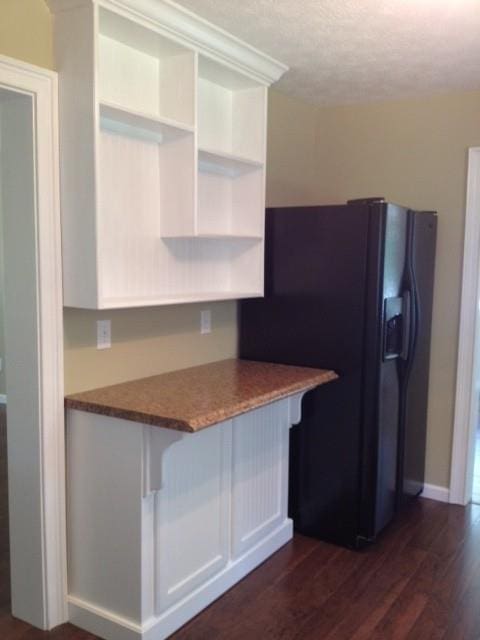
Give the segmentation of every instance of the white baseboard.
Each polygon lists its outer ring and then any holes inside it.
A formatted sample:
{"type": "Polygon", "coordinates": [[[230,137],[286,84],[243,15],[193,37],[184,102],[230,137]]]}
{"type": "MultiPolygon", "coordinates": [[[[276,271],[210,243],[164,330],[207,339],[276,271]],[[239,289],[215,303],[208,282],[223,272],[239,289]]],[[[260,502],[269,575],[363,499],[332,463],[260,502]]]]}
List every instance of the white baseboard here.
{"type": "Polygon", "coordinates": [[[431,484],[425,484],[421,497],[442,502],[449,503],[450,499],[450,492],[448,488],[431,484]]]}
{"type": "Polygon", "coordinates": [[[69,621],[79,627],[108,640],[164,640],[224,593],[290,540],[293,535],[293,523],[288,518],[283,524],[242,556],[232,561],[221,571],[182,600],[171,607],[156,618],[152,618],[142,626],[133,621],[124,619],[112,612],[98,607],[75,596],[69,596],[69,621]]]}
{"type": "Polygon", "coordinates": [[[0,404],[7,404],[7,396],[4,394],[0,394],[0,404]]]}

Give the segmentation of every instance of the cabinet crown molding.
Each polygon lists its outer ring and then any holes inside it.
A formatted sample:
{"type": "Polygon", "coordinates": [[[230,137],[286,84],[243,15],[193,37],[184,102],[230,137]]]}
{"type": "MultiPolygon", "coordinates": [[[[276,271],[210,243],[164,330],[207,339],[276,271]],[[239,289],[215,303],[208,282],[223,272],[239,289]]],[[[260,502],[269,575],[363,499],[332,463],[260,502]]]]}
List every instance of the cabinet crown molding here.
{"type": "Polygon", "coordinates": [[[114,11],[138,23],[151,28],[174,39],[179,43],[235,69],[266,85],[274,83],[288,70],[287,66],[186,9],[169,0],[46,0],[51,12],[57,13],[92,4],[114,11]]]}

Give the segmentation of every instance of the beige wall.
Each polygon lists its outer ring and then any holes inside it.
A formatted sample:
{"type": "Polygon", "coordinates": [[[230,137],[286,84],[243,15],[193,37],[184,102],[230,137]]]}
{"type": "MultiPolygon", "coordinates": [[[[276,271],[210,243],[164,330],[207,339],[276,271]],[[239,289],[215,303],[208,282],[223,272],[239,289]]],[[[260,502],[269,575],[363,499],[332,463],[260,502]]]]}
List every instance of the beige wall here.
{"type": "Polygon", "coordinates": [[[269,134],[268,199],[271,206],[301,201],[305,204],[322,203],[342,203],[353,197],[384,196],[389,200],[415,208],[438,210],[439,225],[434,303],[427,454],[427,482],[447,487],[449,483],[462,259],[467,158],[468,147],[480,145],[480,91],[414,100],[341,107],[323,108],[301,105],[279,94],[272,93],[270,101],[271,125],[269,134]],[[294,184],[290,183],[288,161],[293,165],[294,184]],[[302,198],[296,193],[298,184],[302,189],[302,198]],[[316,131],[312,132],[312,117],[316,122],[316,131]]]}
{"type": "Polygon", "coordinates": [[[20,59],[39,66],[50,68],[54,68],[53,61],[52,20],[47,6],[43,0],[0,0],[0,54],[20,59]]]}
{"type": "MultiPolygon", "coordinates": [[[[270,205],[305,204],[342,202],[351,197],[380,195],[413,207],[438,209],[440,219],[433,331],[432,375],[427,463],[427,482],[448,486],[451,438],[464,210],[467,146],[480,145],[480,93],[462,94],[421,100],[321,109],[271,91],[269,113],[267,200],[270,205]]],[[[65,358],[67,391],[77,390],[234,355],[236,346],[236,307],[234,302],[212,304],[214,330],[210,336],[201,336],[198,331],[200,305],[195,305],[103,313],[69,310],[65,311],[65,358]],[[95,320],[104,317],[112,318],[113,349],[99,352],[95,349],[95,320]]],[[[48,67],[52,66],[51,20],[43,0],[3,0],[0,4],[0,52],[48,67]]]]}
{"type": "Polygon", "coordinates": [[[65,371],[67,391],[81,390],[111,383],[231,357],[236,356],[236,304],[211,303],[117,311],[107,313],[66,309],[64,315],[65,337],[65,371]],[[112,318],[112,349],[98,351],[95,347],[95,319],[112,318]],[[200,310],[205,308],[212,309],[212,334],[199,335],[200,310]]]}
{"type": "MultiPolygon", "coordinates": [[[[159,308],[113,311],[106,313],[88,312],[70,309],[64,312],[65,346],[65,383],[67,392],[73,392],[183,367],[235,356],[236,352],[236,302],[196,305],[187,305],[159,308]],[[95,347],[96,339],[96,319],[110,318],[112,322],[112,349],[97,351],[95,347]],[[200,334],[200,309],[212,308],[212,334],[204,336],[200,334]]],[[[0,53],[21,59],[42,66],[54,68],[52,49],[52,20],[44,0],[0,0],[0,53]]]]}
{"type": "Polygon", "coordinates": [[[318,172],[316,168],[317,141],[316,136],[318,108],[271,90],[269,94],[268,125],[267,156],[267,206],[280,206],[318,204],[319,188],[318,172]]]}

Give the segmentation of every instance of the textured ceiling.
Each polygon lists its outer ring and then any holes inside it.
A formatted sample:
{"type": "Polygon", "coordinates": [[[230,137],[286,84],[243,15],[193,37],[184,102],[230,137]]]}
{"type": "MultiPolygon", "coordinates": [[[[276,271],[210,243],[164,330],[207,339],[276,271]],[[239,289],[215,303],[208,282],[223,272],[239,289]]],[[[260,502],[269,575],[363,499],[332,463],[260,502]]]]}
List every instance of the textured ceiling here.
{"type": "Polygon", "coordinates": [[[180,4],[288,65],[291,69],[276,86],[284,92],[319,104],[336,104],[371,101],[480,88],[480,0],[175,0],[180,4]]]}

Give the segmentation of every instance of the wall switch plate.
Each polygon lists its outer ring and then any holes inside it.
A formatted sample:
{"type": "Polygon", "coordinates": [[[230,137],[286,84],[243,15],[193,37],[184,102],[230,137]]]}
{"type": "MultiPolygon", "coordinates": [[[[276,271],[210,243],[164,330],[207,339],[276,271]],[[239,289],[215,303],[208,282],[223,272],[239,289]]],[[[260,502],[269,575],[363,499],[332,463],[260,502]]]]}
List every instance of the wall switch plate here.
{"type": "Polygon", "coordinates": [[[200,334],[207,334],[211,333],[211,310],[207,309],[200,312],[200,334]]]}
{"type": "Polygon", "coordinates": [[[111,348],[111,320],[97,320],[97,350],[111,348]]]}

